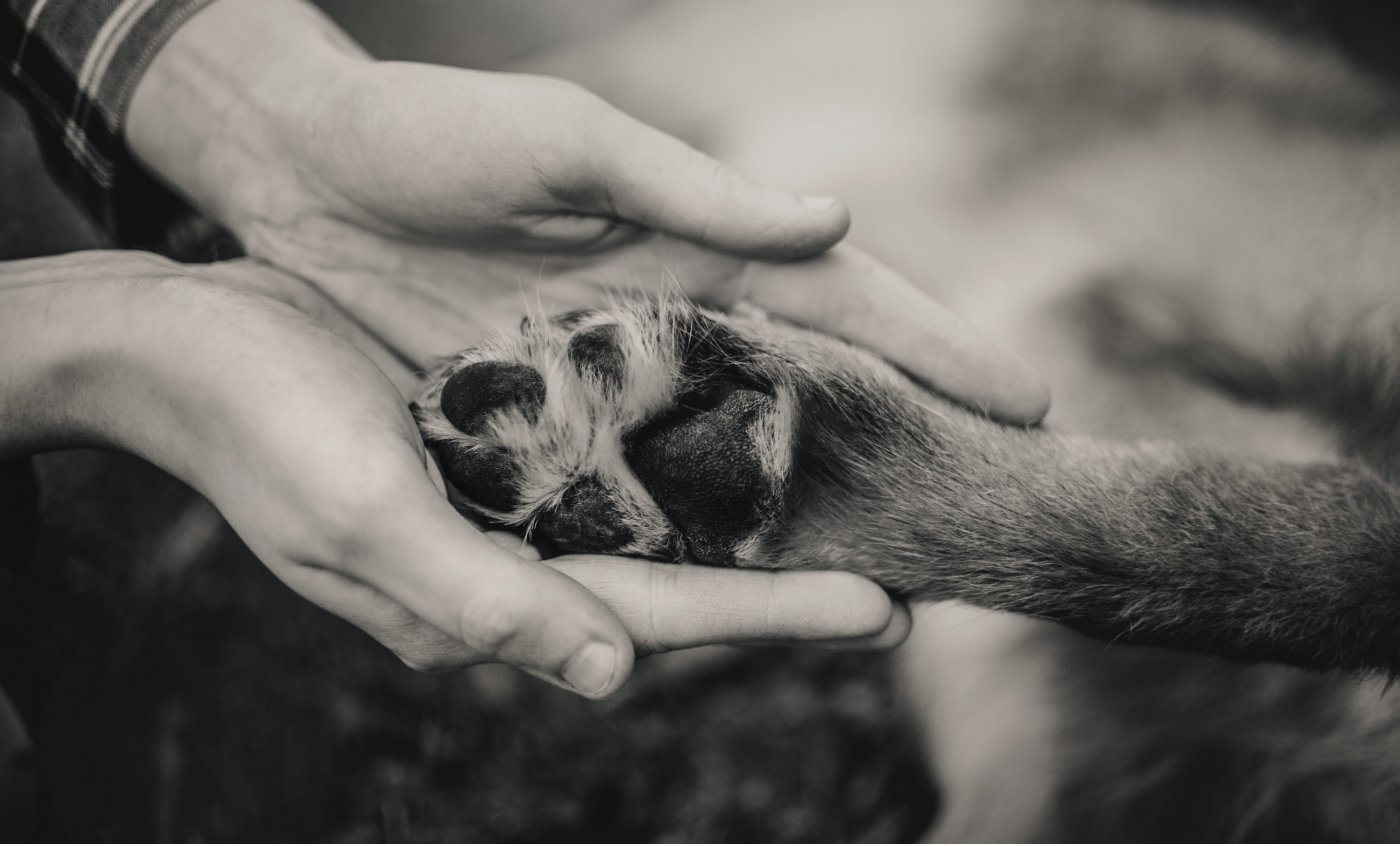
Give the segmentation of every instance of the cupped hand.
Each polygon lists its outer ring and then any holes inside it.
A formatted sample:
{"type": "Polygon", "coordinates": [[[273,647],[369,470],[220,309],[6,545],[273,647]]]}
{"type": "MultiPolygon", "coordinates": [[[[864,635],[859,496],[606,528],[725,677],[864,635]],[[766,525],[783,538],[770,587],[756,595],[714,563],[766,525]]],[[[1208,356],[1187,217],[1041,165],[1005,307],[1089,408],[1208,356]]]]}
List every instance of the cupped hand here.
{"type": "Polygon", "coordinates": [[[721,308],[746,298],[778,315],[878,351],[932,388],[1008,422],[1034,422],[1049,405],[1045,385],[1034,372],[872,258],[846,246],[826,252],[843,237],[850,219],[840,204],[760,187],[679,141],[627,116],[576,85],[546,77],[368,60],[325,19],[289,0],[220,0],[186,23],[159,55],[134,94],[126,135],[138,156],[234,231],[250,253],[313,282],[406,358],[420,366],[478,341],[486,331],[514,326],[525,309],[548,311],[600,304],[612,287],[669,286],[721,308]],[[172,130],[169,114],[184,116],[172,130]]]}
{"type": "Polygon", "coordinates": [[[762,639],[834,639],[856,647],[897,643],[907,631],[908,616],[871,583],[847,574],[737,572],[590,557],[559,558],[551,567],[495,543],[451,509],[404,402],[385,372],[393,359],[370,360],[346,339],[358,331],[331,304],[299,281],[254,261],[188,267],[138,253],[87,253],[0,265],[0,308],[7,389],[0,447],[16,450],[85,444],[111,445],[150,459],[207,496],[265,565],[296,592],[366,630],[414,667],[440,669],[501,660],[590,697],[612,693],[627,679],[635,653],[708,643],[762,639]]]}

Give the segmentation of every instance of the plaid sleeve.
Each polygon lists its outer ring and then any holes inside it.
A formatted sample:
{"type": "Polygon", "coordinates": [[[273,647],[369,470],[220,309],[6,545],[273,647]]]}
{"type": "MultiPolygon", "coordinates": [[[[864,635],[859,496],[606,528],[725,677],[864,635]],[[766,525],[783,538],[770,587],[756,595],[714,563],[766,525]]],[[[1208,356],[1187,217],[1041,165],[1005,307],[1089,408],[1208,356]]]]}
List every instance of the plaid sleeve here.
{"type": "Polygon", "coordinates": [[[188,219],[191,210],[137,166],[122,140],[122,124],[134,86],[162,44],[188,17],[211,0],[0,0],[0,81],[25,104],[36,127],[50,171],[119,245],[157,248],[167,240],[169,229],[188,219]]]}

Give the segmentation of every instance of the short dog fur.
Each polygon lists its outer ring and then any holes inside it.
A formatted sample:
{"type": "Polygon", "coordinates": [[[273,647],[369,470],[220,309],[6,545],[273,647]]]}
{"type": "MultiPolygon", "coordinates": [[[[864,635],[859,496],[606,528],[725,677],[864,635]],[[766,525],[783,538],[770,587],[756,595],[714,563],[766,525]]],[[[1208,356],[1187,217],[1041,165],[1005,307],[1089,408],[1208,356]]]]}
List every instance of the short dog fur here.
{"type": "MultiPolygon", "coordinates": [[[[708,565],[850,568],[916,600],[954,599],[1054,620],[1098,637],[1320,669],[1400,670],[1400,493],[1362,465],[1261,463],[1161,444],[1116,444],[996,425],[918,389],[873,357],[805,332],[710,313],[673,301],[652,300],[572,317],[562,322],[531,321],[520,337],[464,353],[439,373],[419,404],[421,424],[467,509],[567,550],[676,557],[684,550],[708,565]]],[[[1321,412],[1352,394],[1385,397],[1400,387],[1365,381],[1390,375],[1370,339],[1346,330],[1352,322],[1319,327],[1316,309],[1299,314],[1297,362],[1250,362],[1224,336],[1183,338],[1203,361],[1315,379],[1321,412]],[[1326,337],[1358,348],[1330,350],[1326,337]]],[[[1383,424],[1368,415],[1347,416],[1362,431],[1383,424]]],[[[1377,330],[1400,338],[1400,324],[1377,330]]],[[[1379,404],[1356,409],[1388,416],[1379,404]]]]}

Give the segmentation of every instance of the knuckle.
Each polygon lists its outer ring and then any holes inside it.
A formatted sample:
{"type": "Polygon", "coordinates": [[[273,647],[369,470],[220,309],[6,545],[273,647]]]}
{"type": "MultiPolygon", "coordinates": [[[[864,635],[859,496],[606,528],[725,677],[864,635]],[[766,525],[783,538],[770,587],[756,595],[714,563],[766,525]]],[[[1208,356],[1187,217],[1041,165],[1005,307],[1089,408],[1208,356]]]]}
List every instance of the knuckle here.
{"type": "Polygon", "coordinates": [[[672,617],[671,610],[676,601],[681,573],[680,566],[657,565],[648,568],[648,577],[645,615],[638,620],[639,630],[633,633],[638,647],[643,652],[665,651],[677,645],[673,638],[674,633],[667,621],[672,617]]]}
{"type": "Polygon", "coordinates": [[[438,674],[456,670],[481,661],[480,655],[424,621],[404,607],[397,607],[380,618],[377,625],[366,630],[397,656],[403,664],[416,671],[429,674],[438,674]]]}
{"type": "Polygon", "coordinates": [[[245,310],[256,307],[266,299],[258,293],[238,284],[225,273],[202,267],[182,265],[154,256],[152,262],[141,262],[128,278],[130,283],[148,290],[164,301],[184,307],[193,313],[226,315],[230,309],[245,310]]]}
{"type": "Polygon", "coordinates": [[[552,76],[523,74],[511,79],[502,93],[511,96],[524,104],[528,113],[548,118],[553,125],[567,126],[594,120],[599,106],[603,104],[602,99],[577,83],[552,76]]]}
{"type": "MultiPolygon", "coordinates": [[[[608,170],[606,166],[612,154],[608,151],[616,145],[610,140],[605,143],[588,143],[588,139],[612,139],[616,133],[616,111],[600,97],[573,82],[544,77],[545,93],[537,101],[538,107],[547,115],[551,125],[560,128],[552,146],[540,146],[534,152],[536,159],[545,163],[543,169],[552,174],[557,182],[556,189],[568,192],[597,192],[602,190],[597,183],[608,170]]],[[[582,199],[597,201],[604,198],[588,196],[582,199]]]]}
{"type": "Polygon", "coordinates": [[[145,251],[135,250],[128,253],[103,251],[102,255],[109,257],[113,260],[120,262],[133,269],[144,271],[152,275],[160,276],[165,275],[178,275],[183,267],[173,260],[155,253],[145,251]]]}
{"type": "Polygon", "coordinates": [[[762,598],[760,603],[763,631],[770,632],[785,631],[786,615],[782,613],[783,605],[783,583],[778,572],[764,571],[763,589],[759,592],[762,598]]]}
{"type": "Polygon", "coordinates": [[[241,290],[198,268],[182,266],[157,257],[154,261],[125,265],[121,283],[126,294],[145,303],[153,310],[171,312],[191,320],[196,316],[226,318],[230,312],[248,308],[255,295],[241,290]]]}
{"type": "Polygon", "coordinates": [[[535,80],[540,89],[555,100],[555,105],[582,110],[588,110],[604,102],[599,97],[581,85],[570,80],[551,76],[537,76],[535,80]]]}
{"type": "Polygon", "coordinates": [[[401,489],[371,476],[349,471],[341,475],[337,485],[324,486],[318,499],[306,505],[306,520],[301,524],[310,530],[303,533],[305,546],[303,559],[318,566],[338,567],[344,565],[357,570],[357,565],[370,566],[379,561],[385,544],[381,540],[386,528],[396,525],[396,505],[401,495],[401,489]]]}
{"type": "Polygon", "coordinates": [[[371,503],[372,497],[361,489],[340,490],[333,494],[323,494],[319,501],[310,506],[311,525],[317,528],[323,539],[335,548],[345,547],[349,552],[363,546],[374,524],[371,503]]]}
{"type": "Polygon", "coordinates": [[[160,296],[169,301],[181,304],[192,310],[203,309],[217,309],[230,302],[238,296],[236,292],[208,278],[179,272],[173,269],[165,273],[145,277],[142,281],[160,296]]]}
{"type": "Polygon", "coordinates": [[[461,638],[473,647],[490,656],[497,657],[530,632],[534,618],[528,605],[514,595],[502,590],[489,590],[475,597],[464,606],[460,615],[459,630],[461,638]]]}

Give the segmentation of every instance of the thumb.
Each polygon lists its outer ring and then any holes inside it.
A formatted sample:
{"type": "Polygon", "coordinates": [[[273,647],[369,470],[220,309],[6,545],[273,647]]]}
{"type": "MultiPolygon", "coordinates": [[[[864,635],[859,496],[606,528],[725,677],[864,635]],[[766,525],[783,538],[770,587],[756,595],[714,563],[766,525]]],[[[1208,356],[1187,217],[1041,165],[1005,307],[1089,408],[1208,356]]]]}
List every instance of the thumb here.
{"type": "Polygon", "coordinates": [[[722,252],[744,257],[781,261],[813,256],[830,248],[844,237],[851,223],[847,209],[832,198],[804,197],[756,185],[721,163],[701,153],[678,140],[619,112],[614,142],[600,145],[605,152],[593,171],[604,189],[598,192],[609,207],[597,211],[722,252]]]}
{"type": "Polygon", "coordinates": [[[631,672],[634,658],[632,642],[621,622],[592,594],[575,581],[539,563],[510,554],[462,519],[438,494],[426,478],[414,502],[402,501],[368,533],[348,569],[351,575],[375,587],[426,622],[461,641],[485,660],[499,660],[588,697],[604,697],[618,690],[631,672]]]}

